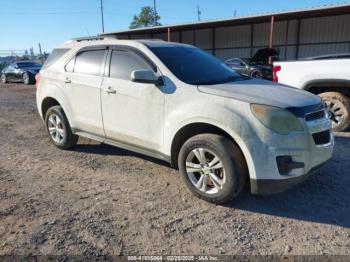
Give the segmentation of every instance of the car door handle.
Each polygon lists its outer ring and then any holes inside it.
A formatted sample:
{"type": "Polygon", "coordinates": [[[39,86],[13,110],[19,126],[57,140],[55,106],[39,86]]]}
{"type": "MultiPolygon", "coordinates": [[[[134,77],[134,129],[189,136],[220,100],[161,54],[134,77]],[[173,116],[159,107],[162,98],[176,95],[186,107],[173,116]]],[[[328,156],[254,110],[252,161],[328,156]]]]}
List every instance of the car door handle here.
{"type": "Polygon", "coordinates": [[[109,94],[116,94],[116,90],[113,90],[111,86],[108,86],[110,87],[103,89],[109,94]]]}
{"type": "Polygon", "coordinates": [[[64,82],[68,84],[72,83],[72,81],[67,77],[64,82]]]}

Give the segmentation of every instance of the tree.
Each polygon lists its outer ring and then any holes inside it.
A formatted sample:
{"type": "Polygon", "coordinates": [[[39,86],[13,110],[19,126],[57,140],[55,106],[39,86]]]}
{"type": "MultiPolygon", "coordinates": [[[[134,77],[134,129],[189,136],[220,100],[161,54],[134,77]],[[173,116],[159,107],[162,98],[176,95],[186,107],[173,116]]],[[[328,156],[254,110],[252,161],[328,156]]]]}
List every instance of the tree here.
{"type": "Polygon", "coordinates": [[[152,7],[146,6],[147,7],[142,7],[141,11],[139,15],[134,15],[133,20],[131,23],[129,27],[130,29],[146,27],[154,26],[158,26],[162,24],[159,23],[160,17],[157,13],[156,13],[152,7]]]}

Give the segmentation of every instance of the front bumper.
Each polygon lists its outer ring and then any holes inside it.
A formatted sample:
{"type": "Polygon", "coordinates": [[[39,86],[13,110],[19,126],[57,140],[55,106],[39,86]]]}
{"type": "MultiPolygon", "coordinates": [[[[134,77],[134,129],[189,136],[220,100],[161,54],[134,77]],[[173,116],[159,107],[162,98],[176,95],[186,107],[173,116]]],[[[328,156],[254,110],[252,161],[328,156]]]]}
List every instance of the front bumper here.
{"type": "Polygon", "coordinates": [[[304,123],[304,131],[300,131],[292,132],[287,135],[279,135],[257,124],[256,129],[258,139],[254,141],[245,141],[245,145],[250,153],[250,158],[247,162],[250,174],[251,190],[252,194],[274,194],[285,190],[292,186],[301,182],[311,175],[317,172],[323,164],[332,157],[334,145],[334,137],[330,127],[330,121],[326,117],[318,119],[307,121],[302,118],[299,119],[304,123]],[[326,141],[323,136],[319,136],[325,132],[329,135],[326,141]],[[282,158],[289,161],[277,161],[282,158]]]}
{"type": "Polygon", "coordinates": [[[284,191],[302,182],[311,176],[319,172],[323,165],[324,164],[320,164],[320,165],[313,167],[307,174],[295,177],[283,179],[276,180],[270,179],[263,179],[259,180],[255,179],[250,179],[251,191],[253,194],[262,195],[266,195],[279,193],[284,191]]]}

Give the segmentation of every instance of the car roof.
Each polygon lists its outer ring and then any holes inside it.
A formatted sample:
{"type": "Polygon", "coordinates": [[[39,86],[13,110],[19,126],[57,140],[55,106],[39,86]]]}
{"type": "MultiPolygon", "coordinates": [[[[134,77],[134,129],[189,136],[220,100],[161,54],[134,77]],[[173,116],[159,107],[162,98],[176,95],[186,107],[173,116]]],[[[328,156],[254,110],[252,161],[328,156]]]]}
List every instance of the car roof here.
{"type": "Polygon", "coordinates": [[[143,40],[135,40],[142,43],[149,47],[167,47],[184,46],[188,46],[190,45],[179,43],[173,42],[169,42],[161,40],[154,40],[147,39],[143,40]]]}
{"type": "Polygon", "coordinates": [[[136,46],[139,44],[145,45],[149,47],[164,47],[169,46],[167,47],[180,46],[189,46],[189,45],[172,42],[168,42],[161,40],[156,39],[152,39],[128,40],[123,40],[111,38],[104,38],[95,37],[91,38],[78,38],[69,40],[58,46],[55,48],[78,48],[91,46],[104,45],[125,45],[136,46]]]}

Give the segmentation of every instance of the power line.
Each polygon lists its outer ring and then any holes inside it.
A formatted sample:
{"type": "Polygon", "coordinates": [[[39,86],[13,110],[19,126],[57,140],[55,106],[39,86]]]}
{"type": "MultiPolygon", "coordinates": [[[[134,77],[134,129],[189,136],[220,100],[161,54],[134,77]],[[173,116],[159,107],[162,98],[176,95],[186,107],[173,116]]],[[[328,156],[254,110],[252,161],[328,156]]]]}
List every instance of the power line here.
{"type": "Polygon", "coordinates": [[[71,12],[7,12],[9,13],[0,12],[0,15],[60,15],[81,14],[97,14],[100,12],[96,11],[88,11],[84,12],[78,11],[73,11],[71,12]]]}

